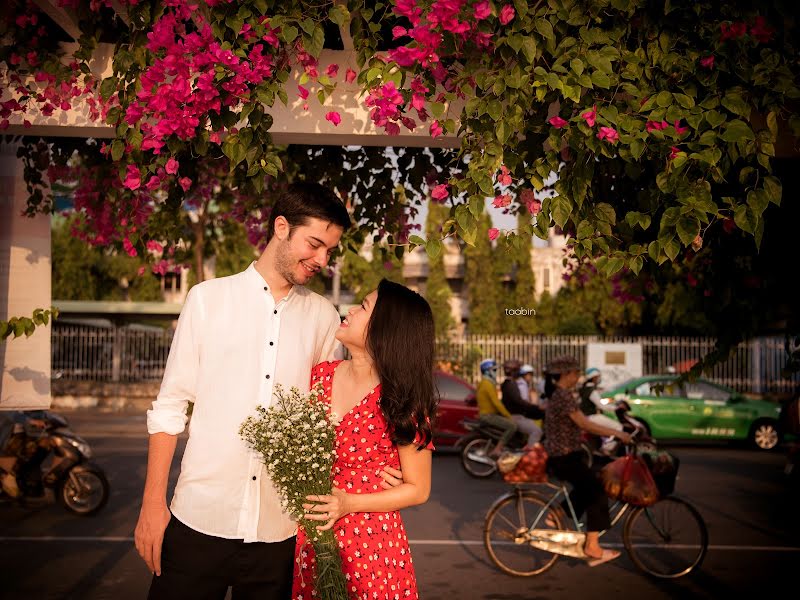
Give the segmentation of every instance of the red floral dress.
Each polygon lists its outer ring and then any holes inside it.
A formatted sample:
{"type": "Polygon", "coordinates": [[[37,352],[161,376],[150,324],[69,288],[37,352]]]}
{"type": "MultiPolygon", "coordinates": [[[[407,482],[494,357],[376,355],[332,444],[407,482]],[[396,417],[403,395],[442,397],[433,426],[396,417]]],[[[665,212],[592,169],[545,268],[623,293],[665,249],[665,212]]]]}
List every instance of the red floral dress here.
{"type": "MultiPolygon", "coordinates": [[[[335,523],[334,531],[338,541],[350,600],[384,600],[418,599],[417,585],[407,537],[399,511],[348,514],[335,523]]],[[[380,472],[387,466],[401,468],[397,446],[391,441],[386,422],[380,407],[380,384],[343,416],[337,426],[336,457],[333,469],[335,486],[353,494],[382,492],[380,472]]],[[[292,596],[293,600],[309,600],[318,597],[313,589],[314,551],[300,527],[297,539],[292,596]]],[[[340,361],[319,363],[312,371],[311,386],[322,382],[326,401],[330,403],[333,373],[340,361]]]]}

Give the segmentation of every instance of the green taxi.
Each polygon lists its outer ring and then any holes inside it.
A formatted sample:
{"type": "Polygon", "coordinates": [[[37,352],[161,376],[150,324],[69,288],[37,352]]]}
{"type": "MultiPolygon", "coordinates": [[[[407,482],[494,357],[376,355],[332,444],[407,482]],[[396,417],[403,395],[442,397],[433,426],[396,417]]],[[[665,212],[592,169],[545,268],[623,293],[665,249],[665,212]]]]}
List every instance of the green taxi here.
{"type": "Polygon", "coordinates": [[[780,406],[773,402],[750,399],[735,391],[707,380],[698,379],[693,382],[676,383],[674,375],[654,375],[631,379],[603,393],[603,403],[611,406],[612,400],[626,400],[631,408],[630,415],[642,422],[654,439],[697,440],[747,440],[760,449],[771,450],[781,442],[781,432],[779,428],[780,406]]]}

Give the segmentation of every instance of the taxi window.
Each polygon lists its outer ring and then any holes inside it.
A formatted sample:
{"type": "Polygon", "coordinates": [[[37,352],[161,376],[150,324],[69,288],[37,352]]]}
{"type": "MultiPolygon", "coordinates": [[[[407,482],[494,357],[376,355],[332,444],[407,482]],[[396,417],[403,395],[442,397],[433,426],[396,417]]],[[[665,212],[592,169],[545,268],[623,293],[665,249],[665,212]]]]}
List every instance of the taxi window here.
{"type": "Polygon", "coordinates": [[[643,382],[635,388],[635,395],[640,396],[680,397],[684,396],[682,388],[673,382],[662,380],[651,381],[643,382]],[[658,386],[663,386],[659,391],[658,386]]]}

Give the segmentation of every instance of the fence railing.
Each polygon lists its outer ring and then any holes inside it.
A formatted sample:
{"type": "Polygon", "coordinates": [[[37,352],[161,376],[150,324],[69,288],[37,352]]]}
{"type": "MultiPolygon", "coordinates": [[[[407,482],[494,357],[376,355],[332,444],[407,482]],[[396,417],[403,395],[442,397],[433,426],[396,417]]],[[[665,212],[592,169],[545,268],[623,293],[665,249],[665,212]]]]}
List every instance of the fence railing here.
{"type": "MultiPolygon", "coordinates": [[[[482,358],[491,357],[500,362],[514,357],[539,369],[551,359],[562,354],[574,355],[587,368],[586,345],[592,342],[641,344],[643,375],[664,373],[671,367],[680,369],[705,355],[714,348],[714,338],[652,336],[632,337],[468,335],[437,343],[437,358],[440,365],[473,383],[479,380],[478,363],[482,358]]],[[[173,334],[171,330],[136,329],[128,327],[105,328],[59,323],[55,322],[52,332],[52,369],[54,376],[68,380],[110,382],[140,382],[161,380],[173,334]]],[[[785,379],[781,374],[786,358],[785,340],[781,337],[762,337],[740,344],[728,360],[715,366],[707,378],[743,392],[768,393],[790,392],[800,385],[800,373],[785,379]]]]}

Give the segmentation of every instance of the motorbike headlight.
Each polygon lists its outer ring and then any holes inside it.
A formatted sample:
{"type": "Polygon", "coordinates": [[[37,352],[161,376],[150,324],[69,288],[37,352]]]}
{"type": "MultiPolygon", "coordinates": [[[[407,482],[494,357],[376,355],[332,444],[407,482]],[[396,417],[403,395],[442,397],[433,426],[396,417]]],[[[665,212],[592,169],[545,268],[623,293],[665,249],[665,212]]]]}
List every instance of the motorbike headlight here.
{"type": "Polygon", "coordinates": [[[65,436],[65,439],[82,454],[88,459],[92,457],[92,451],[89,445],[86,441],[81,438],[77,436],[65,436]]]}

